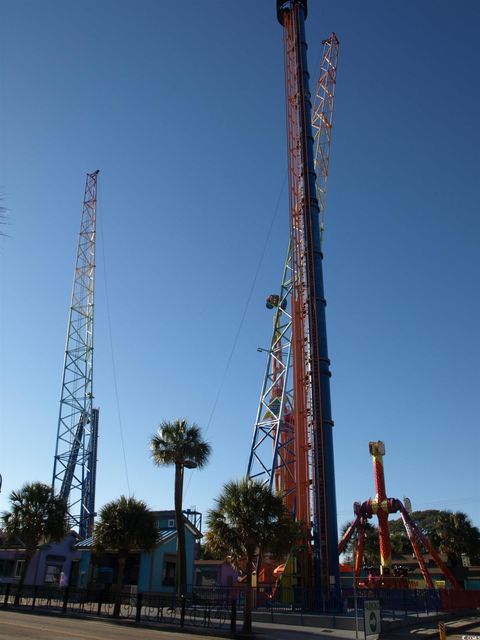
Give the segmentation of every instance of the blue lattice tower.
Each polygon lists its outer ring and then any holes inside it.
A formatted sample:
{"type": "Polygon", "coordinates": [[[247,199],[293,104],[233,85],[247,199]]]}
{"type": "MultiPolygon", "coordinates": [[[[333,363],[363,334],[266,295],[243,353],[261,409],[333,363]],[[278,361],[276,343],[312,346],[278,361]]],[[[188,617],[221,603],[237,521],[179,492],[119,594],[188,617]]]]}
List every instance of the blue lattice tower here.
{"type": "Polygon", "coordinates": [[[70,527],[77,529],[82,538],[88,537],[93,530],[98,429],[98,409],[93,409],[93,349],[94,327],[94,293],[97,179],[99,171],[87,175],[77,252],[68,324],[53,474],[53,490],[67,501],[70,527]]]}
{"type": "Polygon", "coordinates": [[[267,363],[253,432],[253,436],[246,476],[265,482],[273,490],[281,492],[288,507],[293,511],[293,486],[295,482],[294,453],[294,438],[292,418],[293,414],[293,394],[291,374],[291,328],[292,320],[289,308],[289,300],[292,292],[291,255],[289,250],[283,272],[280,294],[273,294],[268,297],[266,303],[267,308],[275,310],[271,343],[267,353],[267,363]]]}

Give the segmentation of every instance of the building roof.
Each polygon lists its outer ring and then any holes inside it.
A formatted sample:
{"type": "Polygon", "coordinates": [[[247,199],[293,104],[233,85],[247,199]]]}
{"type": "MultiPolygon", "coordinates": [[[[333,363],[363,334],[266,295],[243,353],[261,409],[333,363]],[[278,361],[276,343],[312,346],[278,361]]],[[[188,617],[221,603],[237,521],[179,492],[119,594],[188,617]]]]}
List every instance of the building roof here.
{"type": "MultiPolygon", "coordinates": [[[[0,549],[5,550],[13,550],[24,551],[27,547],[21,537],[16,535],[9,541],[6,535],[1,536],[4,531],[0,530],[0,549]]],[[[73,547],[75,540],[79,540],[79,535],[75,531],[71,530],[60,540],[54,541],[50,540],[39,544],[37,548],[40,550],[47,549],[62,544],[67,538],[71,537],[73,547]]]]}
{"type": "MultiPolygon", "coordinates": [[[[203,537],[201,531],[196,527],[194,525],[187,517],[184,511],[184,522],[188,530],[197,538],[203,537]]],[[[176,515],[174,510],[160,510],[156,511],[153,511],[153,515],[158,518],[160,517],[175,520],[176,515]]]]}
{"type": "MultiPolygon", "coordinates": [[[[159,532],[156,543],[159,545],[164,544],[169,541],[176,537],[177,533],[176,530],[171,529],[167,530],[164,529],[159,532]]],[[[88,550],[92,549],[94,545],[93,536],[74,544],[74,548],[80,550],[88,550]]]]}
{"type": "Polygon", "coordinates": [[[89,549],[94,546],[93,545],[93,537],[89,537],[76,543],[74,546],[77,549],[89,549]]]}

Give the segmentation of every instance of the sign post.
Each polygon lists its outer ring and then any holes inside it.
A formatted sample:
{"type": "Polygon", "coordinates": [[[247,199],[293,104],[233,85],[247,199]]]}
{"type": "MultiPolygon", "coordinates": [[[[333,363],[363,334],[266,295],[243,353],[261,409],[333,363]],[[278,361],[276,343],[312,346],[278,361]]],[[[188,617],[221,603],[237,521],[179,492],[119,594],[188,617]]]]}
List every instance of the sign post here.
{"type": "Polygon", "coordinates": [[[439,636],[440,640],[446,640],[446,630],[445,623],[441,622],[439,622],[439,636]]]}
{"type": "Polygon", "coordinates": [[[364,600],[364,623],[365,639],[369,638],[371,640],[373,636],[378,637],[380,633],[381,629],[380,600],[364,600]]]}

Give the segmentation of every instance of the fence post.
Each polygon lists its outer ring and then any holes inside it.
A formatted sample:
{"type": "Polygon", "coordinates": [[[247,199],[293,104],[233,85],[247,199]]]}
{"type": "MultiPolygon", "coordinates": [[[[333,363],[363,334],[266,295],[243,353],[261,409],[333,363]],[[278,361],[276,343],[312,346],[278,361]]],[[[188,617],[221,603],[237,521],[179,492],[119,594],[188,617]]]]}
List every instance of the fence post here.
{"type": "Polygon", "coordinates": [[[101,614],[102,599],[102,595],[103,594],[99,593],[98,598],[97,612],[97,616],[100,616],[101,614]]]}
{"type": "Polygon", "coordinates": [[[7,583],[6,588],[4,602],[4,606],[6,606],[8,605],[9,595],[10,595],[11,583],[7,583]]]}
{"type": "Polygon", "coordinates": [[[68,599],[69,595],[69,588],[68,585],[65,589],[63,602],[62,613],[65,614],[67,610],[68,599]]]}
{"type": "Polygon", "coordinates": [[[139,623],[141,618],[142,600],[143,597],[141,592],[140,592],[138,593],[137,594],[136,613],[136,617],[135,619],[136,623],[139,623]]]}
{"type": "Polygon", "coordinates": [[[441,622],[440,621],[438,625],[439,631],[439,639],[442,640],[446,640],[446,632],[445,623],[441,622]]]}
{"type": "Polygon", "coordinates": [[[236,633],[236,624],[237,604],[235,599],[234,597],[231,601],[231,622],[230,627],[231,633],[236,633]]]}
{"type": "Polygon", "coordinates": [[[36,584],[34,587],[33,596],[32,605],[32,609],[36,608],[35,607],[36,600],[38,587],[36,584]]]}
{"type": "Polygon", "coordinates": [[[181,614],[180,625],[182,628],[184,627],[185,617],[186,600],[184,595],[182,595],[181,598],[181,614]]]}

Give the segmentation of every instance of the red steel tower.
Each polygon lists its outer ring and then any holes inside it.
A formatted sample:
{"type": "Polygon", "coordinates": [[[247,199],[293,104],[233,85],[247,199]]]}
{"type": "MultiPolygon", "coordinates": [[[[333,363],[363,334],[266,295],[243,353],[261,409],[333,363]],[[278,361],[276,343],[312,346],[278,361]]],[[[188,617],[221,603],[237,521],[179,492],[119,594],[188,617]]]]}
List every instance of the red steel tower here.
{"type": "Polygon", "coordinates": [[[303,557],[297,570],[297,585],[319,587],[325,600],[339,583],[339,569],[337,549],[337,526],[330,391],[330,375],[327,344],[322,262],[322,237],[338,52],[338,41],[335,34],[325,41],[320,80],[312,111],[306,51],[305,20],[307,13],[307,0],[277,0],[277,17],[284,30],[284,41],[289,184],[290,242],[280,295],[269,296],[266,307],[276,308],[273,339],[254,432],[247,476],[263,478],[284,495],[286,504],[298,522],[303,524],[303,557]],[[270,453],[262,451],[270,444],[270,453]]]}
{"type": "Polygon", "coordinates": [[[305,26],[307,11],[307,0],[294,0],[283,2],[277,0],[277,16],[284,30],[284,42],[288,151],[290,216],[290,237],[293,273],[293,285],[291,298],[292,314],[292,347],[296,474],[296,520],[305,523],[307,540],[311,530],[311,543],[306,546],[313,557],[304,570],[304,583],[319,585],[327,598],[332,586],[338,585],[337,525],[331,408],[330,403],[330,375],[327,344],[320,222],[320,212],[316,189],[313,140],[305,26]]]}

